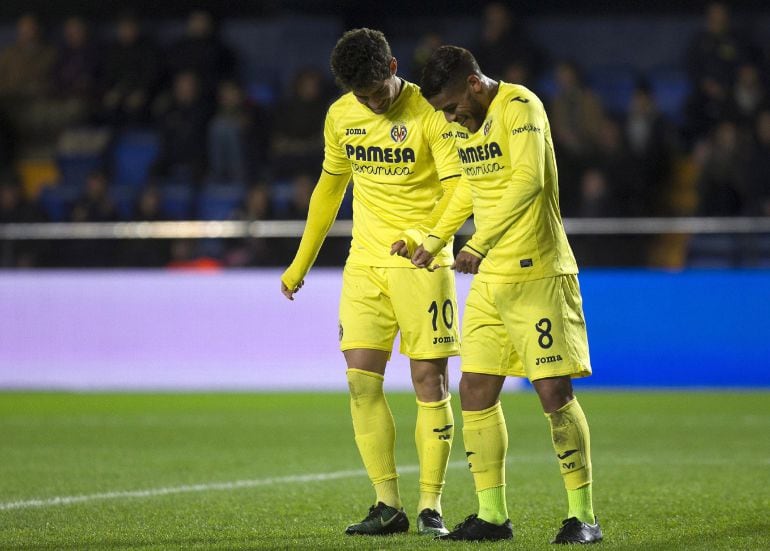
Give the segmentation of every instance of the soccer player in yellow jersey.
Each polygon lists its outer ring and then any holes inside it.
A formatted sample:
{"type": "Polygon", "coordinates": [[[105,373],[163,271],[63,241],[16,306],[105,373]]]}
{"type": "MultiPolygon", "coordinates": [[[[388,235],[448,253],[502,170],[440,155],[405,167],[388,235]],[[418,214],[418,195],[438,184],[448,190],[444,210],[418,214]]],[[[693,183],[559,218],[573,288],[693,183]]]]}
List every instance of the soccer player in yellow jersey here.
{"type": "MultiPolygon", "coordinates": [[[[281,291],[291,301],[301,286],[336,215],[352,175],[354,188],[352,244],[344,270],[339,313],[340,346],[346,361],[355,441],[377,496],[364,520],[346,527],[347,534],[377,535],[408,531],[409,523],[402,506],[395,463],[395,424],[383,391],[384,374],[397,331],[401,333],[401,352],[410,358],[411,375],[417,399],[416,442],[420,468],[417,532],[434,536],[448,533],[441,518],[441,497],[454,428],[447,377],[447,357],[459,354],[459,345],[454,275],[449,269],[432,273],[415,268],[408,259],[444,210],[452,194],[460,172],[451,125],[420,95],[418,87],[396,76],[397,63],[382,32],[358,28],[344,34],[331,53],[331,66],[338,83],[346,92],[328,110],[325,125],[325,147],[322,171],[311,199],[307,222],[295,259],[281,277],[281,291]]],[[[437,262],[448,267],[453,262],[450,240],[436,251],[437,262]]]]}
{"type": "Polygon", "coordinates": [[[595,543],[603,537],[593,512],[589,427],[573,391],[571,378],[589,376],[591,371],[581,297],[577,279],[577,266],[563,227],[559,211],[557,172],[549,124],[543,105],[536,95],[523,86],[495,81],[483,75],[470,51],[445,45],[432,54],[423,72],[421,91],[435,109],[467,129],[457,134],[457,149],[462,167],[462,178],[444,214],[411,259],[415,265],[431,269],[443,264],[433,259],[470,215],[474,215],[475,233],[457,255],[453,267],[457,272],[475,274],[466,304],[463,321],[462,376],[460,383],[464,443],[479,502],[479,510],[441,539],[464,540],[493,540],[513,537],[505,499],[505,460],[508,438],[499,396],[506,376],[528,377],[537,393],[550,426],[553,445],[568,497],[569,512],[552,543],[595,543]]]}

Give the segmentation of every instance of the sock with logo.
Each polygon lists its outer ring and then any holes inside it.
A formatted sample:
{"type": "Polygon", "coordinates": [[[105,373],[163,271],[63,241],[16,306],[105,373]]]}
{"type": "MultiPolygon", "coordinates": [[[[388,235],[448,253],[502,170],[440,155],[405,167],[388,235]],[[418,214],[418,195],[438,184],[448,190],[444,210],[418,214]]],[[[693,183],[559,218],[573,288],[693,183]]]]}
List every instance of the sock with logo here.
{"type": "Polygon", "coordinates": [[[590,450],[590,436],[589,429],[585,415],[576,398],[554,412],[545,414],[549,422],[551,430],[553,445],[567,492],[569,508],[568,517],[577,517],[581,522],[595,523],[592,500],[592,470],[590,450]]]}
{"type": "Polygon", "coordinates": [[[346,373],[349,385],[351,413],[356,443],[368,475],[376,491],[376,501],[400,509],[402,505],[399,492],[395,462],[395,423],[383,391],[384,376],[372,372],[356,369],[348,369],[346,373]]]}
{"type": "Polygon", "coordinates": [[[433,509],[441,514],[441,496],[445,481],[445,476],[453,438],[454,428],[454,421],[450,403],[450,396],[445,399],[437,402],[422,402],[417,399],[417,416],[415,432],[415,438],[420,468],[418,513],[425,509],[433,509]]]}
{"type": "Polygon", "coordinates": [[[469,467],[473,476],[479,504],[478,518],[499,526],[509,518],[505,498],[505,459],[508,442],[507,428],[501,405],[499,402],[490,408],[479,411],[463,411],[463,438],[469,467]]]}

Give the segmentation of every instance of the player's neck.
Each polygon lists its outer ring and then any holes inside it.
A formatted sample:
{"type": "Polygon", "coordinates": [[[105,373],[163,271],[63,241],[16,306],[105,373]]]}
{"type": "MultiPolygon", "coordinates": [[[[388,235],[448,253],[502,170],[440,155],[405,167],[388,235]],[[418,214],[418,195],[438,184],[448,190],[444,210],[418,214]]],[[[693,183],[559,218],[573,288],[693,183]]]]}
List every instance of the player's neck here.
{"type": "Polygon", "coordinates": [[[484,76],[482,80],[481,80],[484,91],[484,106],[487,110],[493,101],[497,94],[499,90],[499,82],[484,76]]]}

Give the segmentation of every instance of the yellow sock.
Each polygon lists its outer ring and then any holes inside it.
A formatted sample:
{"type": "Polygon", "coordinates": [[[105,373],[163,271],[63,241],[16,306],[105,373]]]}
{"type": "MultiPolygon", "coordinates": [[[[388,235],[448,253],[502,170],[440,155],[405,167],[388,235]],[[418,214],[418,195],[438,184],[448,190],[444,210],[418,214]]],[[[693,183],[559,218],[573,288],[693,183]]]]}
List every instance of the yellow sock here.
{"type": "Polygon", "coordinates": [[[355,369],[347,369],[347,375],[350,392],[351,413],[356,443],[368,475],[376,491],[376,500],[400,509],[402,505],[398,488],[395,460],[395,423],[383,391],[383,376],[376,373],[355,369]]]}
{"type": "Polygon", "coordinates": [[[507,430],[500,402],[489,408],[481,411],[463,411],[463,436],[467,459],[473,476],[479,504],[479,518],[498,525],[503,523],[508,517],[505,495],[505,459],[508,442],[507,430]]]}
{"type": "Polygon", "coordinates": [[[592,482],[592,470],[590,450],[590,436],[588,424],[582,409],[576,398],[551,414],[545,414],[550,424],[553,444],[568,496],[569,508],[568,517],[576,517],[583,522],[594,523],[591,486],[592,482]]]}
{"type": "Polygon", "coordinates": [[[454,431],[454,421],[450,403],[450,396],[445,399],[437,402],[422,402],[417,400],[417,416],[415,432],[415,438],[420,468],[418,513],[425,509],[433,509],[442,514],[441,503],[441,495],[445,481],[445,477],[454,431]]]}

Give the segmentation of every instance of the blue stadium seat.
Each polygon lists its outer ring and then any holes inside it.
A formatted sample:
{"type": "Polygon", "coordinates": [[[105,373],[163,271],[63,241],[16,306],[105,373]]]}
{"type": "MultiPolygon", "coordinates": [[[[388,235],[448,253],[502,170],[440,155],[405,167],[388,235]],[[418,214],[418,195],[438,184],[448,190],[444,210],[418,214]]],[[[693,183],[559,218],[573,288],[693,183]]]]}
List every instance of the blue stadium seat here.
{"type": "Polygon", "coordinates": [[[72,186],[56,185],[58,186],[48,186],[43,188],[38,199],[39,206],[52,222],[60,222],[69,220],[73,204],[81,192],[79,188],[72,186]]]}
{"type": "Polygon", "coordinates": [[[112,186],[109,192],[110,196],[114,202],[117,211],[120,218],[125,220],[129,220],[133,217],[137,196],[136,188],[128,186],[112,186]]]}
{"type": "Polygon", "coordinates": [[[270,191],[270,196],[273,213],[273,215],[279,218],[283,218],[289,212],[292,196],[291,183],[288,181],[280,180],[272,183],[270,191]]]}
{"type": "Polygon", "coordinates": [[[627,65],[612,66],[600,66],[592,68],[588,71],[587,83],[600,98],[604,107],[615,113],[625,113],[629,107],[637,79],[636,71],[627,65]]]}
{"type": "Polygon", "coordinates": [[[158,135],[151,131],[129,131],[124,133],[117,139],[113,152],[113,163],[114,175],[113,182],[117,185],[126,185],[138,187],[145,185],[152,165],[158,156],[160,147],[158,135]]]}
{"type": "Polygon", "coordinates": [[[663,113],[672,121],[678,124],[683,122],[683,110],[687,99],[691,91],[691,85],[687,76],[683,70],[672,67],[659,67],[650,71],[648,76],[653,95],[660,110],[663,113]]]}
{"type": "Polygon", "coordinates": [[[165,216],[177,220],[182,220],[191,219],[193,212],[193,205],[194,193],[191,185],[181,184],[169,184],[164,186],[160,189],[161,199],[161,210],[165,216]]]}
{"type": "Polygon", "coordinates": [[[597,66],[589,70],[587,83],[600,98],[604,107],[614,114],[622,114],[627,112],[637,81],[637,73],[632,67],[624,65],[597,66]]]}
{"type": "Polygon", "coordinates": [[[227,182],[225,183],[211,183],[205,186],[201,191],[197,199],[197,217],[204,220],[223,220],[232,218],[233,213],[242,201],[245,193],[244,187],[239,184],[227,182]]]}
{"type": "Polygon", "coordinates": [[[59,155],[56,160],[57,167],[61,175],[61,180],[60,185],[73,188],[82,189],[87,177],[92,171],[103,168],[103,161],[101,155],[59,155]]]}

